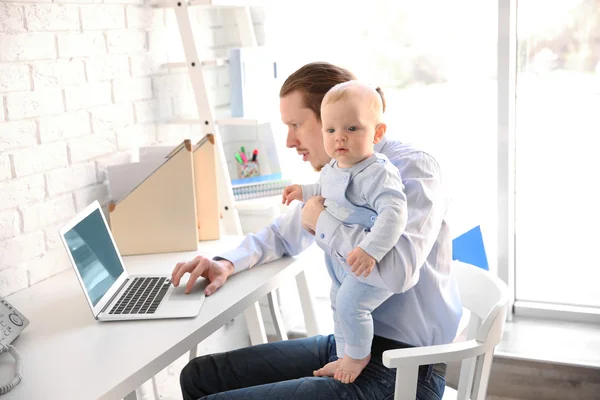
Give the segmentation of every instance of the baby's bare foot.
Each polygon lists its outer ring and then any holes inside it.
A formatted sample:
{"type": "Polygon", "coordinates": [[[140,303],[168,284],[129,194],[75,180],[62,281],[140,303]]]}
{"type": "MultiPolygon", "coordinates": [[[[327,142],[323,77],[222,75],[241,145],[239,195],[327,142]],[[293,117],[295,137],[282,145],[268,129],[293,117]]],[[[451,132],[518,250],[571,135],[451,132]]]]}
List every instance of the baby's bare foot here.
{"type": "Polygon", "coordinates": [[[353,359],[346,355],[341,361],[339,368],[335,371],[334,378],[339,381],[346,384],[353,383],[370,361],[371,356],[369,353],[365,358],[361,359],[353,359]]]}
{"type": "Polygon", "coordinates": [[[314,371],[313,370],[313,375],[319,377],[332,377],[336,371],[340,367],[341,361],[339,358],[338,360],[331,362],[330,362],[323,367],[318,370],[314,371]]]}

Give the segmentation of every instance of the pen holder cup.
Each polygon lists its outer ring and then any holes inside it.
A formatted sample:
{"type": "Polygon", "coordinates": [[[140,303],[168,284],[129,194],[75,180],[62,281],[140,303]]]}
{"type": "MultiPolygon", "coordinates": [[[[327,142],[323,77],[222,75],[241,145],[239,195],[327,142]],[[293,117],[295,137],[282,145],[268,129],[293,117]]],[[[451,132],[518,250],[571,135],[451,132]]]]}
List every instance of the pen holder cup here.
{"type": "Polygon", "coordinates": [[[260,166],[258,161],[249,161],[245,163],[237,165],[238,171],[238,178],[241,179],[250,177],[259,176],[260,174],[260,166]]]}

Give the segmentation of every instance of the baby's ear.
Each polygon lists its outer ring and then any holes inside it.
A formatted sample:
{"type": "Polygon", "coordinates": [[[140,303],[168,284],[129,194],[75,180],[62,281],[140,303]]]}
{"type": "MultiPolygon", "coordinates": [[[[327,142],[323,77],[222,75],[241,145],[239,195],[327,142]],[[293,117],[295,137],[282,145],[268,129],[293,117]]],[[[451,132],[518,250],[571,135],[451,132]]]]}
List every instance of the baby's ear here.
{"type": "Polygon", "coordinates": [[[374,139],[373,143],[376,144],[380,142],[384,135],[386,131],[387,127],[385,123],[381,123],[377,125],[375,131],[374,139]]]}

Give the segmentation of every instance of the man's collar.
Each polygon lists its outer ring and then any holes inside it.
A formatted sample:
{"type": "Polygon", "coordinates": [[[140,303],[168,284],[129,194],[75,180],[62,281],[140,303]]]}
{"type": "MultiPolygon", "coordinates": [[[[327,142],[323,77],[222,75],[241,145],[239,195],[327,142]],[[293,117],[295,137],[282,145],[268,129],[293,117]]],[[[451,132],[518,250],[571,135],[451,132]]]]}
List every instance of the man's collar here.
{"type": "Polygon", "coordinates": [[[388,139],[384,136],[380,141],[380,142],[374,145],[374,151],[379,153],[385,145],[387,143],[388,139]]]}

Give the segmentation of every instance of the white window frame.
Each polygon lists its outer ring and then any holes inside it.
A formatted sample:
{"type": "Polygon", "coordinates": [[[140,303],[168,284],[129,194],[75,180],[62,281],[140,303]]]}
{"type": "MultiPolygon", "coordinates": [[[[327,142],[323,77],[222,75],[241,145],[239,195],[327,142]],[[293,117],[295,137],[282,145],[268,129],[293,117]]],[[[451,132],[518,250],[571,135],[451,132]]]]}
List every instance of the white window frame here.
{"type": "Polygon", "coordinates": [[[544,318],[558,320],[600,323],[600,308],[554,304],[525,301],[516,299],[515,209],[515,178],[516,174],[515,159],[515,134],[517,54],[517,18],[518,0],[498,0],[498,55],[497,66],[498,112],[497,151],[498,161],[497,188],[498,192],[497,241],[497,266],[498,276],[509,286],[510,294],[508,320],[512,320],[513,316],[523,317],[544,318]]]}
{"type": "MultiPolygon", "coordinates": [[[[517,0],[498,0],[497,91],[498,89],[497,118],[498,127],[497,136],[498,167],[497,174],[498,207],[497,226],[497,267],[498,275],[508,286],[510,290],[509,311],[514,311],[515,297],[515,229],[514,225],[515,217],[515,127],[516,71],[517,64],[516,59],[517,50],[516,27],[516,14],[517,0]]],[[[508,319],[512,319],[513,312],[508,312],[508,319]]]]}

